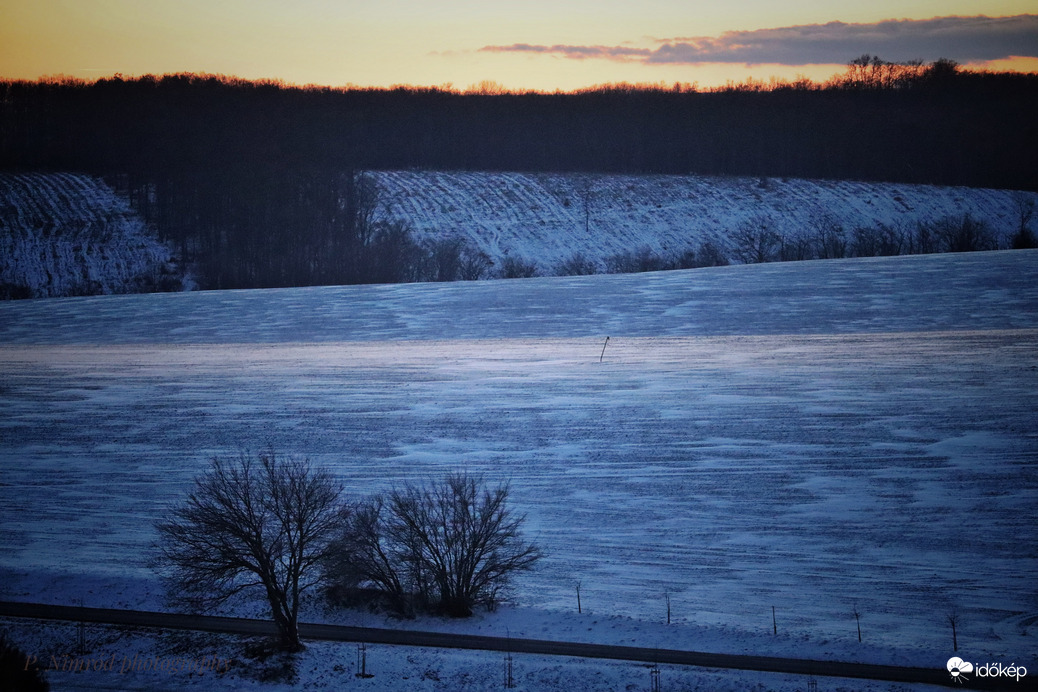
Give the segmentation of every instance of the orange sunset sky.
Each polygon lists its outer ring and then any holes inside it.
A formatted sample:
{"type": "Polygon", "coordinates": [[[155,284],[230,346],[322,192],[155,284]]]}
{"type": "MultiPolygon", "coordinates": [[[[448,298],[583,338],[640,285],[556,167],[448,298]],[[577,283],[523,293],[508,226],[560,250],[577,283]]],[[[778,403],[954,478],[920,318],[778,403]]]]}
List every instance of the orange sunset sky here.
{"type": "Polygon", "coordinates": [[[732,80],[809,77],[820,81],[843,69],[847,62],[867,51],[890,61],[949,58],[965,66],[1038,71],[1038,0],[877,0],[857,2],[746,0],[365,0],[0,0],[0,77],[30,79],[59,74],[89,79],[107,76],[198,72],[334,86],[451,85],[459,90],[487,79],[512,89],[565,90],[611,82],[690,82],[706,88],[732,80]]]}

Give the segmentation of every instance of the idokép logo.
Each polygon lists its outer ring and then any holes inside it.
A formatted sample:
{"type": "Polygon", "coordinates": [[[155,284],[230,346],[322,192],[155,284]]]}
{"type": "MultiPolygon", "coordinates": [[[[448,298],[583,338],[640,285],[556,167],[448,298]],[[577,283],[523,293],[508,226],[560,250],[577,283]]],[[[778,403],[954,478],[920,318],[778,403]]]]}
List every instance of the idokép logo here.
{"type": "Polygon", "coordinates": [[[972,673],[974,669],[973,665],[958,657],[951,657],[947,663],[947,669],[953,680],[960,683],[964,680],[970,679],[964,675],[967,673],[972,673]]]}
{"type": "Polygon", "coordinates": [[[977,666],[958,657],[953,657],[948,660],[946,667],[953,680],[960,683],[970,680],[966,673],[974,674],[977,678],[997,678],[1001,677],[1014,678],[1018,682],[1028,674],[1025,666],[1016,666],[1015,663],[1008,666],[998,663],[990,663],[977,666]]]}

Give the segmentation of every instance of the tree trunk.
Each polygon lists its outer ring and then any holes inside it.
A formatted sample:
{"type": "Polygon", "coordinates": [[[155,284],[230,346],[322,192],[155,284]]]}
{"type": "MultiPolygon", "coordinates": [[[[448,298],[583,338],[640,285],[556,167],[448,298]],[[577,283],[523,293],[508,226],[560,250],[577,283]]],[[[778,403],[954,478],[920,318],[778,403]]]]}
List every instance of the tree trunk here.
{"type": "Polygon", "coordinates": [[[292,652],[302,650],[302,646],[298,636],[297,620],[289,608],[285,598],[274,588],[268,586],[268,598],[272,611],[273,618],[277,628],[280,647],[284,650],[292,652]]]}

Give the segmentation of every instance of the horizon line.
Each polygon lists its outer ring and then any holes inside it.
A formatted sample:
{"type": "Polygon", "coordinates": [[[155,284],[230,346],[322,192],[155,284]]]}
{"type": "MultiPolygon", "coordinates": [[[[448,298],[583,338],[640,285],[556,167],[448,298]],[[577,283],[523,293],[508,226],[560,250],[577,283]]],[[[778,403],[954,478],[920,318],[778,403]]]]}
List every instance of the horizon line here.
{"type": "MultiPolygon", "coordinates": [[[[849,76],[854,63],[850,61],[843,64],[843,71],[834,72],[828,79],[821,81],[804,76],[790,79],[773,75],[767,78],[747,77],[740,81],[729,79],[723,85],[701,86],[697,81],[663,80],[634,82],[626,80],[603,82],[567,89],[541,89],[530,87],[508,87],[492,79],[485,79],[461,88],[448,81],[440,84],[396,83],[385,85],[362,85],[349,82],[337,85],[312,82],[296,82],[277,77],[244,77],[230,73],[188,70],[158,73],[150,72],[135,74],[116,71],[94,77],[81,77],[64,73],[47,74],[32,78],[0,76],[0,82],[36,84],[73,84],[91,86],[102,82],[121,81],[127,82],[158,81],[174,78],[192,78],[202,80],[217,80],[225,84],[245,84],[255,86],[274,86],[288,90],[365,91],[371,92],[408,90],[460,95],[492,96],[497,95],[577,95],[599,91],[661,91],[691,93],[707,93],[728,91],[740,87],[766,91],[793,88],[804,90],[818,90],[840,86],[841,79],[849,76]]],[[[925,70],[941,63],[953,65],[958,74],[981,75],[1007,75],[1038,76],[1038,70],[1013,70],[973,67],[942,58],[919,65],[925,70]]],[[[896,61],[887,62],[865,53],[862,57],[873,57],[883,65],[906,66],[910,64],[896,61]]],[[[104,71],[92,67],[89,71],[104,71]]]]}

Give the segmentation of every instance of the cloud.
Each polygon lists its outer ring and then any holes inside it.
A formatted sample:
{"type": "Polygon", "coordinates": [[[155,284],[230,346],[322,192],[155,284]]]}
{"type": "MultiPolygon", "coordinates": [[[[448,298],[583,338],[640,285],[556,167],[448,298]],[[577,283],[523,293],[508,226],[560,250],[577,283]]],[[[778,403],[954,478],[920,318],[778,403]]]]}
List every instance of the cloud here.
{"type": "Polygon", "coordinates": [[[727,32],[717,37],[689,37],[658,40],[656,48],[557,45],[545,46],[526,44],[483,47],[482,51],[550,54],[575,59],[635,60],[649,64],[678,64],[725,63],[807,65],[816,64],[842,64],[864,53],[878,55],[889,61],[920,59],[928,61],[943,57],[964,63],[1001,59],[1013,56],[1038,57],[1038,15],[1020,15],[1011,17],[941,17],[924,20],[893,19],[869,24],[830,23],[748,31],[727,32]]]}
{"type": "Polygon", "coordinates": [[[641,59],[647,62],[655,52],[650,49],[644,48],[597,46],[581,46],[559,45],[547,46],[519,43],[508,46],[487,46],[481,49],[480,52],[508,52],[552,54],[574,59],[586,59],[593,58],[619,60],[641,59]]]}

